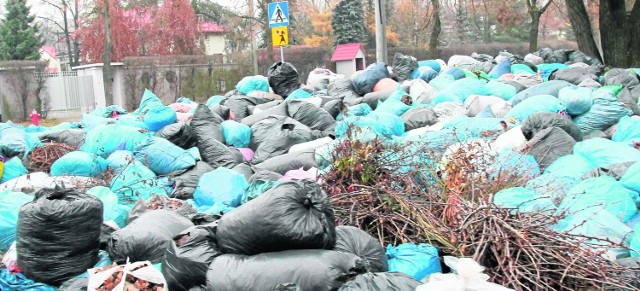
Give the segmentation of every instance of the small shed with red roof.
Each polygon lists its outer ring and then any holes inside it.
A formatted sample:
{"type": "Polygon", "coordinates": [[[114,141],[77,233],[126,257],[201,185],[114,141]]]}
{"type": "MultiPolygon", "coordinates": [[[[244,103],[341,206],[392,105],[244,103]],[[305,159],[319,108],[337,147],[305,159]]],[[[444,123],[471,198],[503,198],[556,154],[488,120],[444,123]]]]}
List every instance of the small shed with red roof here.
{"type": "Polygon", "coordinates": [[[349,77],[357,71],[362,70],[366,67],[366,62],[363,44],[361,43],[351,43],[347,44],[342,44],[337,46],[331,60],[332,62],[336,62],[336,73],[349,77]]]}

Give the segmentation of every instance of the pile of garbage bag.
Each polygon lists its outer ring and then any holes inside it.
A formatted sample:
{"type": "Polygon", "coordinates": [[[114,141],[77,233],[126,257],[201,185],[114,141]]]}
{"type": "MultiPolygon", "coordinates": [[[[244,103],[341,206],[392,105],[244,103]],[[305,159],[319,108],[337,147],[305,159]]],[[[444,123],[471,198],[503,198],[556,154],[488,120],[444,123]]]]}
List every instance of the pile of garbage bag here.
{"type": "Polygon", "coordinates": [[[363,141],[380,140],[405,147],[409,153],[416,143],[428,146],[435,168],[444,169],[460,143],[482,143],[484,153],[497,161],[488,167],[494,180],[506,171],[530,180],[525,187],[508,188],[495,193],[494,204],[517,211],[548,211],[569,213],[557,228],[598,238],[616,240],[627,249],[623,257],[640,257],[640,195],[640,108],[640,75],[633,69],[611,69],[605,73],[600,62],[577,51],[556,51],[544,49],[521,58],[503,52],[495,58],[487,55],[453,56],[448,60],[422,60],[396,53],[392,64],[376,63],[348,78],[325,69],[315,69],[304,83],[293,64],[276,62],[265,76],[246,76],[225,96],[213,96],[201,105],[184,97],[168,105],[146,89],[139,107],[131,113],[114,105],[84,115],[81,121],[33,131],[10,122],[0,124],[1,183],[0,192],[0,253],[18,252],[13,266],[1,265],[0,288],[54,288],[75,283],[96,291],[108,285],[129,290],[188,290],[197,286],[209,290],[408,290],[421,289],[467,290],[470,276],[480,284],[477,290],[497,290],[486,279],[476,262],[440,256],[437,248],[422,241],[388,247],[359,228],[338,225],[330,199],[320,186],[322,176],[333,166],[332,151],[346,139],[363,141]],[[29,151],[53,143],[63,143],[76,149],[52,161],[50,172],[28,172],[29,151]],[[115,263],[106,267],[96,267],[101,251],[115,263]],[[135,275],[135,280],[121,276],[125,271],[135,275]],[[89,269],[88,281],[77,278],[89,269]],[[450,268],[456,273],[440,274],[450,268]]]}

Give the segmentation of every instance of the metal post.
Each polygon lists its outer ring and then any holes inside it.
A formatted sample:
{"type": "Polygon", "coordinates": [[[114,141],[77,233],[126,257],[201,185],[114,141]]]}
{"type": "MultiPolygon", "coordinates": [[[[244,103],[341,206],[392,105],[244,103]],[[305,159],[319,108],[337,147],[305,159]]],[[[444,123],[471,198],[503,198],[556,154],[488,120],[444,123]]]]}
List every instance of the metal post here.
{"type": "Polygon", "coordinates": [[[281,62],[285,63],[284,62],[284,46],[280,46],[281,60],[281,62]]]}
{"type": "Polygon", "coordinates": [[[377,62],[382,62],[386,63],[387,59],[387,50],[386,27],[386,10],[385,0],[375,0],[375,17],[376,39],[376,58],[377,62]]]}

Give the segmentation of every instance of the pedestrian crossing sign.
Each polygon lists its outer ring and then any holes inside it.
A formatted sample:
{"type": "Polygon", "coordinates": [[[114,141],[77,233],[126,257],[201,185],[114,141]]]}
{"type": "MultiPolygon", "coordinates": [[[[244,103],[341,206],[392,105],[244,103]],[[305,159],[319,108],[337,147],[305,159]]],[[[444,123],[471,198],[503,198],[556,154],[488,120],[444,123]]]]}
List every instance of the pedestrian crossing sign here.
{"type": "Polygon", "coordinates": [[[284,26],[280,27],[276,27],[272,28],[272,40],[273,46],[287,46],[288,44],[288,37],[289,39],[288,31],[288,27],[284,26]]]}
{"type": "Polygon", "coordinates": [[[289,17],[288,2],[284,1],[280,2],[269,3],[268,8],[269,26],[270,28],[288,26],[289,24],[289,17]]]}

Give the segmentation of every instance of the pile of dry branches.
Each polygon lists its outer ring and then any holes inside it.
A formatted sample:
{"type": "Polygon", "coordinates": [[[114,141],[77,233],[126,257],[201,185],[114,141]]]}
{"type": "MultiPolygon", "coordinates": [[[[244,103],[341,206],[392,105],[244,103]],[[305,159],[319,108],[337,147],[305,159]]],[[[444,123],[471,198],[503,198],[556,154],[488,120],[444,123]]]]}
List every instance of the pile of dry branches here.
{"type": "Polygon", "coordinates": [[[27,156],[27,169],[31,172],[44,172],[49,173],[54,162],[66,154],[77,149],[69,145],[62,143],[57,143],[53,142],[48,144],[34,148],[27,156]]]}
{"type": "MultiPolygon", "coordinates": [[[[614,288],[618,290],[636,290],[640,285],[640,269],[623,266],[603,256],[604,249],[619,249],[625,247],[612,241],[554,230],[552,227],[566,216],[546,213],[525,213],[499,207],[491,203],[493,194],[502,189],[525,184],[526,180],[519,176],[502,173],[496,177],[481,174],[474,167],[484,167],[481,162],[471,163],[470,155],[479,151],[463,146],[452,154],[454,162],[443,168],[428,170],[426,165],[415,165],[415,171],[393,171],[379,179],[374,178],[367,184],[352,178],[354,174],[342,175],[335,166],[324,178],[327,192],[332,194],[332,204],[341,224],[355,225],[365,230],[385,244],[413,243],[427,242],[437,247],[442,255],[451,255],[461,257],[471,257],[485,267],[493,282],[518,290],[577,290],[614,288]],[[431,181],[426,185],[419,181],[431,181]]],[[[375,144],[369,147],[360,145],[356,150],[337,149],[333,159],[357,158],[362,148],[378,148],[375,144]]],[[[395,165],[380,165],[387,170],[395,165]]],[[[397,152],[403,149],[390,148],[397,152]]],[[[381,171],[368,169],[373,173],[381,171]]],[[[383,156],[385,151],[377,151],[383,156]]]]}

